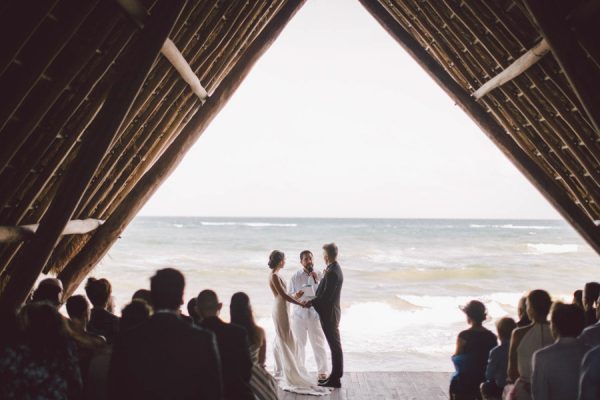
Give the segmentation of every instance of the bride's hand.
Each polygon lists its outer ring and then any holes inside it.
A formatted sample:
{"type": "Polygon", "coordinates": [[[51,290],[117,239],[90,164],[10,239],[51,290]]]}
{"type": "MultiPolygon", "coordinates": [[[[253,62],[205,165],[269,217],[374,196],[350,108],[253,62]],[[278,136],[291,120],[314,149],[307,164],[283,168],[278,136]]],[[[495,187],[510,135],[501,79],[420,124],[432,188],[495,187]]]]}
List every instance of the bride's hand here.
{"type": "Polygon", "coordinates": [[[298,299],[298,298],[303,297],[301,296],[305,293],[301,290],[297,291],[299,292],[296,292],[294,296],[298,299]]]}

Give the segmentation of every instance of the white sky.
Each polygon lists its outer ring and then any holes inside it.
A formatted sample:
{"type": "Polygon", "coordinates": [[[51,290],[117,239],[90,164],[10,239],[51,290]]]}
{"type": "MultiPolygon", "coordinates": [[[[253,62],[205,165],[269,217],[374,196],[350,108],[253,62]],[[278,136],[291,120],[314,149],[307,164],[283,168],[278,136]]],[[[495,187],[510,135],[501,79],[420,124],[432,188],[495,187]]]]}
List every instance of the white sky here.
{"type": "Polygon", "coordinates": [[[243,84],[186,157],[177,170],[141,211],[141,215],[197,216],[364,217],[433,218],[559,218],[558,214],[474,124],[355,0],[310,0],[298,13],[268,52],[261,58],[243,84]]]}

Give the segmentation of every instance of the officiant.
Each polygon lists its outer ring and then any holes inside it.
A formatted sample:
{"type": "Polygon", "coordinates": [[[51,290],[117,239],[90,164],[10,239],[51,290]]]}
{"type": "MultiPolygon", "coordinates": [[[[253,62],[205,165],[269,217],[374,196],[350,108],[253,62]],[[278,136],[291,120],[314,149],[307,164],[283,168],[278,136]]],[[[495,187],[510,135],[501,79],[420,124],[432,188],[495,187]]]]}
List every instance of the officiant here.
{"type": "MultiPolygon", "coordinates": [[[[318,371],[318,379],[321,381],[326,379],[328,375],[327,362],[325,343],[325,337],[319,319],[318,315],[314,308],[304,308],[300,306],[292,304],[291,325],[292,331],[298,347],[298,360],[299,365],[305,366],[305,359],[307,339],[310,341],[318,371]]],[[[289,294],[303,301],[307,301],[312,299],[317,290],[318,285],[322,277],[322,273],[318,272],[313,269],[313,254],[309,250],[305,250],[300,253],[300,261],[302,265],[302,269],[298,270],[292,277],[288,286],[289,294]]]]}

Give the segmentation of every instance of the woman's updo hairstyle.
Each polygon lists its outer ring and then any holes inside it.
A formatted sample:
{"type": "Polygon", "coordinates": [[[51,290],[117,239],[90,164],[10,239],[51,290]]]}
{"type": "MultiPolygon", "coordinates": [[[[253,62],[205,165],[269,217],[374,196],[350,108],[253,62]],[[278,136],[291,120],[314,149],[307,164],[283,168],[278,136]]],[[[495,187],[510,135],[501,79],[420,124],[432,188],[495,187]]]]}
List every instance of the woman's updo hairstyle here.
{"type": "Polygon", "coordinates": [[[273,250],[275,251],[272,251],[269,257],[269,260],[268,265],[271,270],[275,269],[285,257],[284,253],[278,250],[273,250]]]}

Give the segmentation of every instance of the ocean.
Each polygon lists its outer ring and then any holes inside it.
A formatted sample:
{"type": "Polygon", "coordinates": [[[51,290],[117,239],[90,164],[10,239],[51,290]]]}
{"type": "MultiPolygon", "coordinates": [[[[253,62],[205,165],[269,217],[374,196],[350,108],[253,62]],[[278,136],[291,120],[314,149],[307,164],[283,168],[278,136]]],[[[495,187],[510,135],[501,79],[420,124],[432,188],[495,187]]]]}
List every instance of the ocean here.
{"type": "MultiPolygon", "coordinates": [[[[557,220],[490,220],[235,218],[195,217],[137,217],[91,275],[106,278],[112,282],[117,314],[127,303],[136,289],[149,287],[149,279],[155,270],[166,267],[178,267],[186,276],[185,302],[205,288],[215,289],[224,305],[222,318],[229,320],[229,300],[234,292],[243,291],[250,296],[257,322],[266,329],[270,347],[274,333],[271,318],[272,294],[268,287],[268,254],[274,249],[285,251],[287,260],[281,275],[287,278],[300,268],[299,253],[306,248],[315,254],[315,268],[324,269],[321,247],[324,243],[335,241],[339,248],[339,259],[345,278],[342,296],[341,333],[347,371],[452,371],[451,357],[458,332],[467,327],[464,315],[457,307],[472,299],[479,299],[487,305],[489,316],[486,326],[494,330],[494,320],[504,316],[515,316],[518,299],[528,290],[539,288],[547,289],[555,299],[570,301],[574,290],[582,288],[586,281],[600,280],[599,257],[566,222],[557,220]]],[[[310,348],[307,352],[309,369],[315,370],[310,348]]],[[[268,367],[273,365],[272,349],[268,349],[268,367]]]]}

